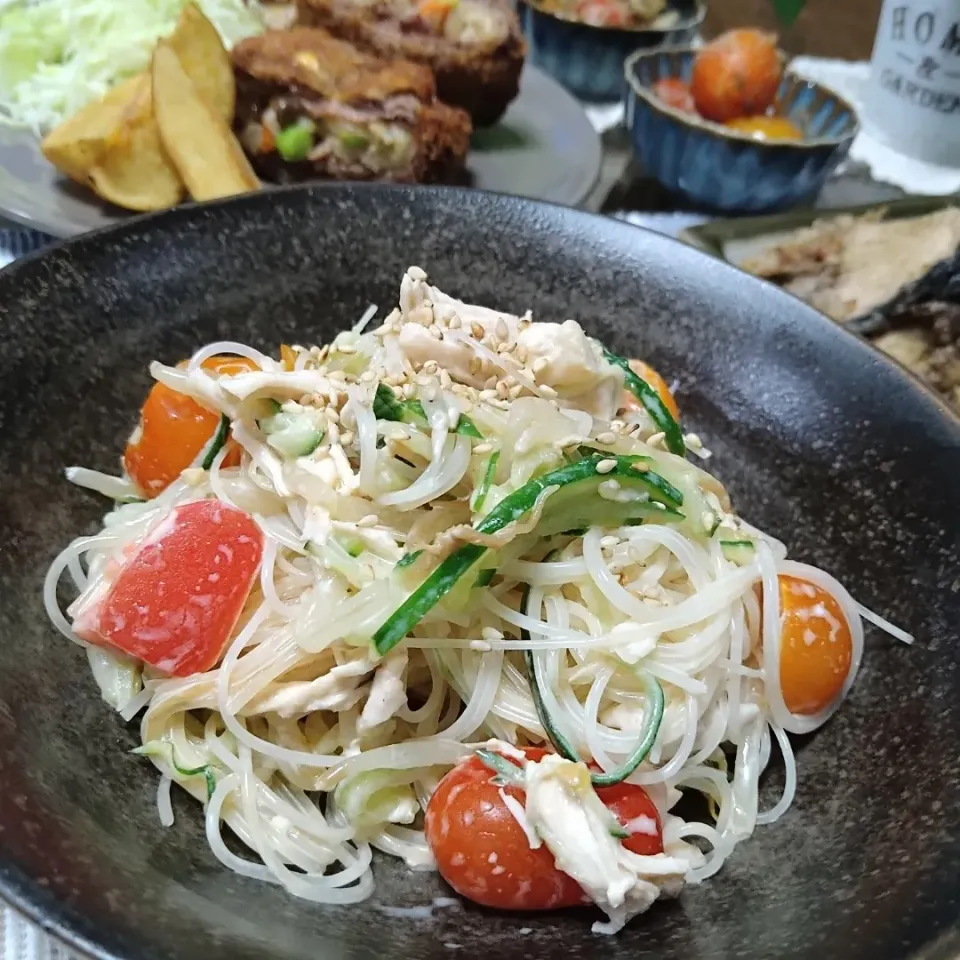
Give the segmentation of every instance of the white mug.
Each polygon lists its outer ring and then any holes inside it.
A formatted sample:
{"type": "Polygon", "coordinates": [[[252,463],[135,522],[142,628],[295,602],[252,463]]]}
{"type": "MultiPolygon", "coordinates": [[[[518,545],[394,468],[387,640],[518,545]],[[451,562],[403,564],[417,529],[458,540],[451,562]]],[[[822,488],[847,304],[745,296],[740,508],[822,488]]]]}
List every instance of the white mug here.
{"type": "Polygon", "coordinates": [[[960,167],[960,0],[885,0],[873,49],[871,74],[866,93],[862,119],[865,128],[875,137],[899,152],[930,163],[960,167]]]}

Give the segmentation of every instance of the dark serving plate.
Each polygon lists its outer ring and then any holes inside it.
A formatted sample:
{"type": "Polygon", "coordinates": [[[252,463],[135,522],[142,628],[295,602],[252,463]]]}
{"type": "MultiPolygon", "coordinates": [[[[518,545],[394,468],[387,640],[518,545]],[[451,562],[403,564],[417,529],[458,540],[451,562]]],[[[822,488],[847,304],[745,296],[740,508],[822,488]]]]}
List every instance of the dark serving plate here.
{"type": "MultiPolygon", "coordinates": [[[[0,361],[0,588],[0,894],[82,953],[97,957],[257,960],[429,960],[455,956],[554,959],[572,957],[776,960],[944,960],[957,952],[960,863],[960,570],[960,425],[903,371],[800,302],[678,242],[584,213],[474,191],[317,187],[285,190],[175,211],[70,241],[0,272],[0,320],[6,337],[0,361]],[[156,772],[129,753],[137,734],[101,703],[81,652],[48,627],[39,593],[46,565],[70,536],[94,529],[105,504],[65,483],[61,468],[71,462],[112,469],[148,383],[148,360],[175,361],[206,340],[230,337],[274,349],[280,340],[322,340],[355,320],[370,301],[391,307],[403,268],[417,262],[448,292],[558,320],[574,316],[618,351],[645,356],[678,385],[680,407],[715,452],[712,468],[726,481],[743,515],[790,542],[794,556],[815,561],[844,580],[860,600],[917,634],[914,648],[869,631],[864,669],[846,707],[817,735],[798,741],[800,785],[790,814],[740,846],[717,877],[637,919],[618,938],[596,939],[587,912],[531,916],[496,914],[467,905],[424,910],[446,891],[437,877],[380,861],[374,900],[351,908],[321,908],[224,871],[208,851],[198,805],[177,794],[175,827],[162,829],[155,813],[156,772]]],[[[763,783],[768,805],[783,781],[776,764],[763,783]]]]}

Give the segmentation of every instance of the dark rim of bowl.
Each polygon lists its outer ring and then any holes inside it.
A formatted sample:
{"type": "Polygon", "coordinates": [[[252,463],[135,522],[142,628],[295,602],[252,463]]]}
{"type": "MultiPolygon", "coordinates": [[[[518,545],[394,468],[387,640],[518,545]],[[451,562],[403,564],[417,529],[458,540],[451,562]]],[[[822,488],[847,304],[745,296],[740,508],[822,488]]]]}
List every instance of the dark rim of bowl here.
{"type": "MultiPolygon", "coordinates": [[[[644,86],[635,76],[634,67],[639,61],[666,54],[673,55],[696,54],[700,48],[691,46],[636,51],[627,57],[624,63],[624,76],[633,95],[643,100],[656,111],[681,122],[687,126],[700,129],[723,138],[764,147],[805,151],[827,146],[836,147],[849,143],[859,134],[861,128],[857,112],[848,100],[829,87],[796,74],[792,74],[798,81],[826,93],[848,111],[852,119],[851,129],[842,135],[826,137],[805,137],[801,140],[771,138],[762,140],[698,116],[694,116],[664,104],[653,92],[651,88],[644,86]]],[[[786,72],[791,73],[788,63],[786,72]]]]}
{"type": "Polygon", "coordinates": [[[544,10],[541,4],[543,0],[520,0],[520,3],[533,9],[544,16],[567,23],[575,24],[589,30],[593,30],[599,33],[608,33],[659,34],[668,35],[677,31],[686,30],[700,27],[705,18],[707,10],[706,0],[696,0],[696,12],[690,16],[668,27],[657,27],[652,25],[642,26],[600,26],[586,23],[571,16],[566,16],[550,11],[544,10]]]}

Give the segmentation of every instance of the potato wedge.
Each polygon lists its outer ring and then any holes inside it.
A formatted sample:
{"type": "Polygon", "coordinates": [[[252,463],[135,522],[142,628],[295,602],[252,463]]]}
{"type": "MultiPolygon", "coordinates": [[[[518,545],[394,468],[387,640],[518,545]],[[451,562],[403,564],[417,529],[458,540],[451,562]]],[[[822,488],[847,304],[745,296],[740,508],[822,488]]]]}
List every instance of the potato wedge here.
{"type": "Polygon", "coordinates": [[[230,128],[222,118],[212,110],[194,86],[179,60],[172,46],[162,40],[154,51],[152,66],[154,110],[162,139],[169,155],[193,199],[200,201],[230,196],[259,189],[260,183],[230,128]]]}
{"type": "Polygon", "coordinates": [[[140,90],[144,75],[138,75],[114,87],[101,99],[91,103],[64,121],[48,134],[41,142],[42,153],[50,163],[67,176],[86,186],[90,183],[90,171],[96,165],[109,140],[121,126],[125,112],[140,90]]]}
{"type": "Polygon", "coordinates": [[[160,210],[176,205],[184,196],[184,185],[164,148],[153,112],[152,81],[147,73],[138,78],[139,82],[132,99],[125,108],[120,123],[106,139],[105,146],[89,175],[90,184],[99,196],[126,209],[138,211],[160,210]]]}
{"type": "Polygon", "coordinates": [[[176,54],[184,70],[200,94],[215,113],[230,125],[233,121],[236,95],[235,78],[231,60],[215,27],[194,3],[189,3],[183,8],[176,29],[167,41],[176,54]]]}

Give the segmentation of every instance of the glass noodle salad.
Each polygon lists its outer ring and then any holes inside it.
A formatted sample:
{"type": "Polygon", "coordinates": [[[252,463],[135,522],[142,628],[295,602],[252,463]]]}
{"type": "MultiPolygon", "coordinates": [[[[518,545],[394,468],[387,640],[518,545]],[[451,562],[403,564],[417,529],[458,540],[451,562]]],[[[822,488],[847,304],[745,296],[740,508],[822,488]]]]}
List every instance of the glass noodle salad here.
{"type": "Polygon", "coordinates": [[[483,905],[536,911],[594,902],[607,916],[594,929],[613,933],[659,898],[716,874],[739,842],[788,811],[797,774],[788,734],[814,731],[837,709],[856,677],[863,651],[863,617],[908,642],[909,637],[859,606],[830,574],[787,558],[784,546],[736,516],[723,485],[700,466],[708,455],[695,435],[682,433],[675,399],[655,370],[609,352],[574,321],[547,323],[459,302],[430,286],[422,270],[411,267],[402,280],[399,306],[380,323],[371,307],[353,330],[322,347],[283,346],[275,358],[233,341],[210,344],[176,367],[153,363],[154,385],[124,455],[122,478],[70,467],[69,478],[116,501],[97,534],[75,540],[53,563],[45,584],[48,614],[63,633],[83,646],[102,695],[128,721],[142,712],[140,748],[160,771],[159,818],[172,824],[171,785],[175,782],[204,805],[209,847],[226,867],[317,902],[363,901],[374,890],[373,849],[401,858],[412,868],[435,867],[458,893],[483,905]],[[785,790],[773,807],[758,809],[758,784],[775,740],[786,768],[785,790]],[[683,819],[675,811],[682,791],[703,795],[703,819],[683,819]],[[241,858],[223,842],[225,825],[251,850],[241,858]],[[76,593],[64,615],[56,599],[64,576],[76,593]]]}

